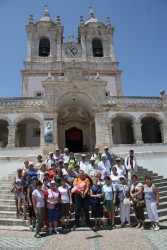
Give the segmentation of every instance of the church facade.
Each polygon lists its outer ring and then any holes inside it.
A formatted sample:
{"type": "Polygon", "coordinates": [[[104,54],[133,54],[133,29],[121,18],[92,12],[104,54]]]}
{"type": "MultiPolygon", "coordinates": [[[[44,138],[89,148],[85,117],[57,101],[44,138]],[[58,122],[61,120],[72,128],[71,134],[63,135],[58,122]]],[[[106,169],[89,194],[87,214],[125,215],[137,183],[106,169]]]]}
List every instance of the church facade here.
{"type": "Polygon", "coordinates": [[[63,27],[59,15],[55,23],[51,18],[47,6],[44,15],[38,22],[34,23],[33,16],[30,14],[28,26],[26,26],[27,36],[27,54],[24,63],[24,68],[21,72],[22,76],[22,97],[18,98],[0,98],[0,146],[9,149],[21,147],[42,147],[44,151],[52,150],[59,148],[69,147],[71,151],[78,152],[82,152],[86,146],[89,151],[93,151],[95,146],[101,149],[105,146],[111,147],[114,145],[143,145],[148,144],[165,145],[167,142],[167,97],[162,90],[159,97],[144,97],[136,96],[134,97],[122,96],[121,76],[121,72],[118,68],[118,63],[116,59],[113,40],[114,30],[108,16],[105,25],[96,18],[92,9],[90,9],[89,18],[86,23],[81,15],[78,30],[78,41],[74,42],[71,35],[69,36],[70,42],[63,42],[63,27]]]}

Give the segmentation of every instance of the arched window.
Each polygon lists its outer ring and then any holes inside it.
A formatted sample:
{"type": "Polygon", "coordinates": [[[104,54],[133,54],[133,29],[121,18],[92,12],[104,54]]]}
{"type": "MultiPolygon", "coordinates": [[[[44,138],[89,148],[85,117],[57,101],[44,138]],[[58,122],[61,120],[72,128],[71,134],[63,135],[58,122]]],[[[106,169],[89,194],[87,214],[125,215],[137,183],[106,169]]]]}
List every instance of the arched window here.
{"type": "Polygon", "coordinates": [[[103,57],[103,48],[101,40],[97,39],[93,39],[92,43],[93,55],[95,57],[103,57]]]}
{"type": "Polygon", "coordinates": [[[49,56],[50,52],[50,43],[49,39],[45,38],[41,38],[39,45],[39,56],[44,57],[45,57],[49,56]]]}

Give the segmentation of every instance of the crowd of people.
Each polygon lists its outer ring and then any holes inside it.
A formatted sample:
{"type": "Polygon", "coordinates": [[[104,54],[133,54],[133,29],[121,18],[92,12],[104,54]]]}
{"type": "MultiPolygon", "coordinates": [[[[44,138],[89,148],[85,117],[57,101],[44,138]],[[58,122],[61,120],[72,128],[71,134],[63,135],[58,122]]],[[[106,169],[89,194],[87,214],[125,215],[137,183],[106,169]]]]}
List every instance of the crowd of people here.
{"type": "Polygon", "coordinates": [[[58,223],[61,223],[62,231],[66,228],[70,230],[70,213],[75,211],[75,224],[72,228],[80,227],[80,215],[83,209],[86,226],[93,227],[95,231],[99,228],[103,229],[103,222],[102,218],[108,218],[108,224],[111,228],[115,228],[115,215],[116,211],[120,210],[120,227],[131,226],[130,213],[131,206],[133,206],[136,218],[138,222],[136,228],[144,229],[144,223],[145,219],[144,212],[145,206],[151,223],[151,229],[156,231],[160,229],[159,224],[159,220],[157,210],[159,203],[159,197],[158,188],[152,183],[150,175],[145,177],[145,184],[140,183],[136,174],[137,170],[137,161],[133,150],[130,150],[122,165],[120,158],[116,158],[116,163],[114,166],[112,155],[106,146],[103,153],[99,153],[99,149],[97,147],[88,162],[86,154],[82,154],[78,161],[73,152],[69,152],[69,148],[65,148],[63,153],[57,148],[54,153],[50,152],[47,159],[43,159],[39,154],[35,162],[25,161],[23,166],[18,169],[13,181],[14,198],[16,203],[16,212],[18,218],[22,213],[26,221],[28,212],[30,230],[35,230],[35,237],[40,238],[40,234],[41,228],[47,229],[49,234],[58,233],[58,223]],[[91,205],[91,215],[93,222],[91,222],[89,211],[91,205]]]}

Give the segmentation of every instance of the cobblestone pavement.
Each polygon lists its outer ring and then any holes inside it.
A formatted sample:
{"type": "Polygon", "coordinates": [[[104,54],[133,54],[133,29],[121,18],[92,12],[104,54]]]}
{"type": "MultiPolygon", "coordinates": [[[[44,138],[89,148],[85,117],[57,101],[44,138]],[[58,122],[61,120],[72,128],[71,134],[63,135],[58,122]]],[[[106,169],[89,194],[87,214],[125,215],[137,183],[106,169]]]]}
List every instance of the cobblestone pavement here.
{"type": "Polygon", "coordinates": [[[0,249],[4,250],[9,249],[32,249],[30,250],[36,249],[47,250],[54,249],[63,250],[67,249],[78,250],[115,250],[113,249],[120,250],[118,249],[130,250],[134,249],[139,250],[167,250],[167,222],[162,224],[161,225],[161,230],[159,231],[143,230],[131,228],[118,228],[111,230],[103,230],[96,232],[91,231],[93,230],[83,231],[73,231],[62,234],[53,235],[49,236],[44,233],[42,238],[38,239],[34,237],[34,232],[24,231],[0,230],[0,249]]]}

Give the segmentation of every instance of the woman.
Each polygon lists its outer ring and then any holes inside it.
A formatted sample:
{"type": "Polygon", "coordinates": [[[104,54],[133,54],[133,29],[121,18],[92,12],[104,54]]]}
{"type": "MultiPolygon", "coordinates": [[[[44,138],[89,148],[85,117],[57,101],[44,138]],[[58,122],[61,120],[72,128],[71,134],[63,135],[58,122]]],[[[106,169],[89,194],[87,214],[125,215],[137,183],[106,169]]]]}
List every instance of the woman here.
{"type": "Polygon", "coordinates": [[[160,229],[159,224],[159,219],[157,211],[157,207],[159,206],[159,195],[158,188],[153,184],[152,183],[151,178],[150,176],[146,176],[145,179],[146,184],[144,186],[145,201],[146,203],[147,213],[152,225],[151,229],[154,229],[154,231],[158,231],[160,229]]]}
{"type": "Polygon", "coordinates": [[[102,188],[105,183],[103,179],[102,178],[102,174],[99,170],[96,175],[96,176],[98,180],[98,185],[101,185],[102,188]]]}
{"type": "Polygon", "coordinates": [[[35,163],[35,167],[38,171],[42,163],[43,162],[42,157],[41,155],[38,155],[36,160],[35,163]]]}
{"type": "Polygon", "coordinates": [[[58,205],[61,199],[61,195],[59,191],[56,186],[56,184],[54,180],[53,179],[50,183],[50,189],[46,190],[45,193],[45,198],[47,206],[47,215],[49,226],[49,234],[51,234],[53,233],[53,229],[52,226],[54,227],[54,231],[57,235],[58,231],[57,231],[58,213],[58,205]]]}
{"type": "Polygon", "coordinates": [[[97,178],[93,178],[93,184],[90,188],[90,196],[92,200],[92,217],[94,218],[95,222],[94,230],[95,229],[99,228],[98,227],[97,223],[99,220],[99,225],[102,229],[102,223],[101,219],[103,215],[101,209],[100,205],[102,196],[102,189],[101,185],[98,185],[98,180],[97,178]]]}
{"type": "Polygon", "coordinates": [[[123,228],[126,224],[124,223],[127,222],[129,226],[130,224],[130,209],[131,205],[130,192],[130,187],[126,182],[126,180],[124,176],[120,176],[119,180],[120,180],[121,183],[117,185],[116,184],[116,189],[118,192],[118,198],[120,202],[120,215],[121,225],[123,228]],[[126,204],[125,202],[126,200],[126,204]]]}
{"type": "Polygon", "coordinates": [[[50,175],[49,179],[50,181],[54,180],[54,176],[56,175],[56,164],[54,161],[51,165],[51,168],[49,170],[49,175],[50,175]]]}
{"type": "Polygon", "coordinates": [[[140,229],[144,230],[144,222],[145,218],[144,213],[144,207],[138,205],[138,201],[143,201],[143,205],[144,203],[143,191],[143,187],[142,183],[138,183],[138,180],[136,175],[133,175],[131,179],[132,180],[132,184],[130,190],[130,195],[132,199],[134,207],[134,211],[137,219],[138,221],[138,226],[137,224],[136,228],[142,228],[140,229]]]}
{"type": "Polygon", "coordinates": [[[36,185],[36,189],[33,191],[32,196],[32,200],[34,209],[36,216],[37,221],[36,222],[36,230],[35,237],[37,238],[41,238],[41,235],[39,233],[41,230],[43,224],[43,220],[45,208],[44,193],[42,190],[42,182],[40,181],[38,181],[36,185]]]}
{"type": "Polygon", "coordinates": [[[112,227],[114,227],[115,213],[116,194],[116,190],[114,185],[111,182],[111,180],[109,176],[107,176],[103,179],[105,180],[105,184],[102,188],[104,198],[105,202],[106,209],[108,213],[109,221],[109,225],[112,227]]]}
{"type": "Polygon", "coordinates": [[[14,192],[14,196],[16,208],[16,214],[18,218],[19,216],[19,215],[22,211],[22,201],[23,197],[22,190],[22,169],[17,169],[17,174],[14,178],[13,180],[14,192]]]}
{"type": "Polygon", "coordinates": [[[72,205],[72,202],[70,194],[70,190],[64,179],[61,180],[61,185],[58,189],[61,195],[61,202],[60,202],[61,204],[60,209],[61,213],[62,225],[62,230],[66,228],[69,229],[70,229],[69,223],[70,215],[69,210],[70,212],[70,205],[72,205]],[[65,224],[65,218],[67,223],[65,227],[65,224]]]}
{"type": "Polygon", "coordinates": [[[73,152],[70,152],[70,154],[69,161],[68,161],[70,166],[73,167],[73,171],[76,165],[77,161],[75,157],[73,152]]]}
{"type": "Polygon", "coordinates": [[[43,182],[44,176],[45,171],[47,170],[46,165],[44,162],[42,163],[41,164],[38,171],[37,172],[37,177],[39,181],[43,182]]]}
{"type": "Polygon", "coordinates": [[[117,168],[114,166],[113,165],[110,177],[112,181],[113,184],[120,184],[120,176],[117,172],[117,168]]]}
{"type": "Polygon", "coordinates": [[[33,163],[29,163],[28,168],[28,172],[27,173],[29,174],[31,181],[33,177],[37,177],[37,171],[34,167],[34,164],[33,163]]]}

